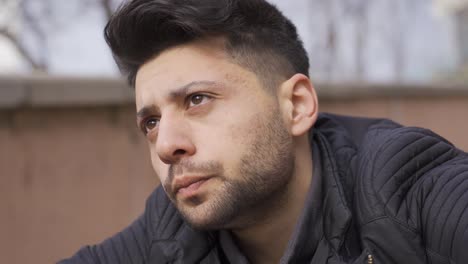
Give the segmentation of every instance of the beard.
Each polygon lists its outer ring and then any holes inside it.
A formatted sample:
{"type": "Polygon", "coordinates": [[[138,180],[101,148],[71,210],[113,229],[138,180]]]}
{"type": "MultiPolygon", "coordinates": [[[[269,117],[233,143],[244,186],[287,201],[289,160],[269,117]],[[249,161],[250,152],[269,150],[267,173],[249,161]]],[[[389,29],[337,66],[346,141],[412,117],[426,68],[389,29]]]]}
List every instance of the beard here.
{"type": "Polygon", "coordinates": [[[234,228],[239,228],[264,218],[269,213],[282,205],[288,189],[288,185],[294,173],[294,155],[292,138],[285,127],[280,117],[278,108],[266,115],[256,117],[252,124],[256,124],[246,132],[244,145],[249,146],[240,159],[240,165],[236,169],[226,172],[219,162],[212,161],[201,164],[196,164],[189,162],[174,165],[169,168],[169,175],[165,183],[166,191],[170,190],[170,185],[174,176],[174,171],[182,170],[195,171],[202,171],[216,176],[215,178],[222,183],[216,189],[210,190],[209,199],[196,201],[190,206],[178,202],[174,194],[168,193],[171,199],[187,222],[196,229],[207,230],[234,228]]]}

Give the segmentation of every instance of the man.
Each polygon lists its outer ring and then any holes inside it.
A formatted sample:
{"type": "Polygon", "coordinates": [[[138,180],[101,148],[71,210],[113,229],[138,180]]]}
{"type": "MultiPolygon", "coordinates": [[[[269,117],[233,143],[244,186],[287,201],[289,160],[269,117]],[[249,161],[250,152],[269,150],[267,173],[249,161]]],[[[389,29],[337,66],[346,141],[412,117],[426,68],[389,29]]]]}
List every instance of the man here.
{"type": "Polygon", "coordinates": [[[428,130],[402,127],[388,120],[378,120],[319,114],[316,94],[308,75],[308,58],[294,26],[273,6],[262,0],[133,0],[122,6],[106,25],[105,36],[118,64],[136,90],[137,122],[148,142],[153,167],[162,183],[149,198],[144,214],[125,230],[99,245],[82,248],[76,255],[63,263],[468,263],[468,155],[428,130]]]}

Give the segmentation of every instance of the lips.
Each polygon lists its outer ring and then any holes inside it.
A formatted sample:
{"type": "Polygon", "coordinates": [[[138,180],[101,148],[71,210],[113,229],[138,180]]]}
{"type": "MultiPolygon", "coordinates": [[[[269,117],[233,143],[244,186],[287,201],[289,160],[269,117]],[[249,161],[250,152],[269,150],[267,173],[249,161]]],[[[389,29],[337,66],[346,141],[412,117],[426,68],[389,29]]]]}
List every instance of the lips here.
{"type": "Polygon", "coordinates": [[[182,176],[184,177],[179,177],[174,180],[174,184],[173,193],[176,195],[181,194],[185,196],[191,196],[195,195],[197,191],[200,187],[202,185],[208,180],[212,177],[187,176],[182,176]]]}

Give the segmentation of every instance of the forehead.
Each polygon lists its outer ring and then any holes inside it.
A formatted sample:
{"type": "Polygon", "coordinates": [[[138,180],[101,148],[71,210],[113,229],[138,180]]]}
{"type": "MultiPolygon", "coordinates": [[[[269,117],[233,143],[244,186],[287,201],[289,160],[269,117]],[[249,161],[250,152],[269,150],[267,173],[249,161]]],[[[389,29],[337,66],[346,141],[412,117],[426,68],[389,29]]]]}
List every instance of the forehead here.
{"type": "Polygon", "coordinates": [[[183,45],[172,48],[165,51],[155,58],[142,65],[137,73],[135,86],[137,107],[143,105],[152,104],[169,96],[173,90],[194,82],[212,82],[237,86],[241,83],[257,81],[255,74],[232,62],[229,58],[229,56],[218,43],[196,42],[189,44],[183,45]]]}

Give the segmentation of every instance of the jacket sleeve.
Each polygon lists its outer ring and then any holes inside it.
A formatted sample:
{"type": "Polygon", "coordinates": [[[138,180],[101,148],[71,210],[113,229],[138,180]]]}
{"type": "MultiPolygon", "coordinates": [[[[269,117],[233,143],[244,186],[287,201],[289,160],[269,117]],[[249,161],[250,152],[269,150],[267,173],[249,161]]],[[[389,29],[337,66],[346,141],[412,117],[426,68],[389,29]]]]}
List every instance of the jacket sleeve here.
{"type": "Polygon", "coordinates": [[[360,223],[365,223],[361,229],[366,229],[371,241],[391,258],[397,256],[400,261],[386,262],[387,263],[409,263],[401,260],[412,258],[419,261],[411,263],[441,263],[461,264],[468,263],[468,154],[456,148],[449,142],[429,130],[418,128],[404,127],[393,129],[376,127],[363,142],[365,153],[358,159],[363,161],[357,172],[361,175],[356,197],[360,210],[356,217],[360,223]],[[375,235],[384,234],[394,228],[403,231],[385,236],[387,240],[372,239],[375,235]],[[377,225],[372,225],[377,219],[389,226],[385,230],[374,229],[377,225]],[[397,252],[394,247],[400,247],[397,252]]]}
{"type": "Polygon", "coordinates": [[[131,263],[133,264],[146,263],[151,249],[151,244],[153,236],[153,230],[158,224],[157,209],[158,196],[162,196],[163,189],[158,187],[148,199],[146,205],[145,212],[135,221],[125,229],[112,237],[107,239],[98,245],[86,246],[82,248],[72,257],[58,262],[60,264],[123,264],[131,263]]]}
{"type": "Polygon", "coordinates": [[[421,210],[421,223],[423,236],[428,256],[432,263],[468,263],[468,154],[462,153],[456,158],[444,164],[439,168],[433,171],[428,187],[424,193],[425,198],[421,210]]]}

